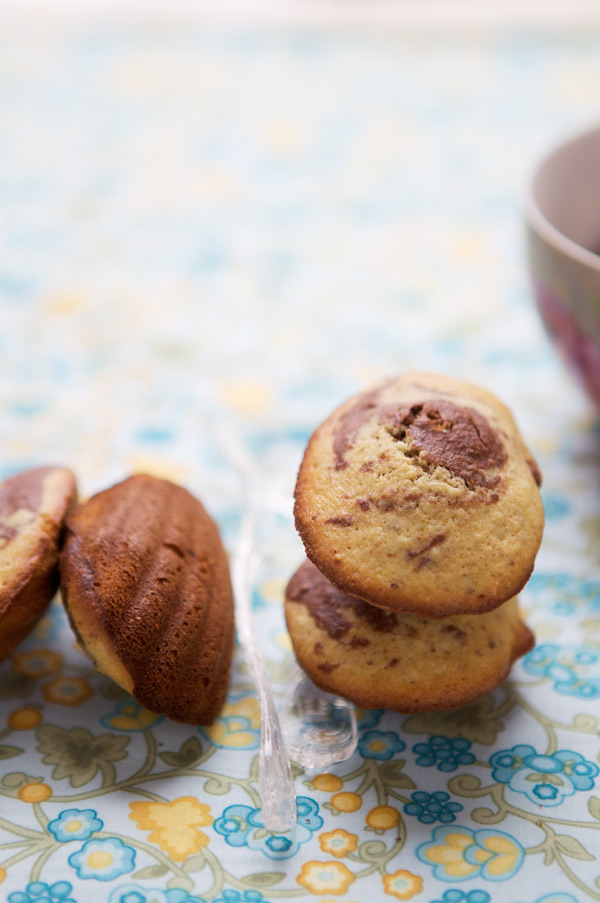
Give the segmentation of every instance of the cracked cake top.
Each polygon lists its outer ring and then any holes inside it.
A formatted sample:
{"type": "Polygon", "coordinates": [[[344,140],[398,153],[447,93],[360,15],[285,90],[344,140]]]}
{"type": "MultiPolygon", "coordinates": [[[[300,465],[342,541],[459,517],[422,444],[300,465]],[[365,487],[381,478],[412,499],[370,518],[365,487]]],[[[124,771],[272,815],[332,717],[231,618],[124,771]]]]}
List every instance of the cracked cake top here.
{"type": "Polygon", "coordinates": [[[295,521],[310,560],[341,590],[393,611],[407,611],[439,618],[455,614],[489,611],[517,594],[530,576],[543,531],[543,511],[539,488],[541,477],[509,410],[488,391],[453,378],[409,371],[349,400],[330,416],[312,436],[301,465],[296,488],[295,521]]]}

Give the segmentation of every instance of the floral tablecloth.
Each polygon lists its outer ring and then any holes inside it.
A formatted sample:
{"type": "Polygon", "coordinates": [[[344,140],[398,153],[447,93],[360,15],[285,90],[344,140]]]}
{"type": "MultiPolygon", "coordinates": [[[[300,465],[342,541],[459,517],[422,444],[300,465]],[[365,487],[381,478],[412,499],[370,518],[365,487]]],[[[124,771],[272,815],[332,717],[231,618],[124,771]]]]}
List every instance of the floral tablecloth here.
{"type": "Polygon", "coordinates": [[[446,372],[484,384],[508,402],[543,470],[547,530],[534,575],[521,600],[538,642],[499,690],[459,712],[403,717],[388,711],[360,711],[358,752],[326,773],[295,772],[299,824],[292,835],[271,835],[262,825],[257,783],[258,707],[239,647],[226,707],[210,729],[181,726],[146,711],[91,667],[74,642],[59,600],[0,670],[0,898],[11,903],[275,903],[282,900],[416,900],[428,903],[575,903],[600,899],[600,576],[600,432],[596,415],[555,358],[531,305],[523,254],[519,202],[524,180],[538,152],[561,135],[588,125],[598,114],[600,35],[594,31],[423,33],[203,28],[189,25],[38,28],[32,24],[0,33],[0,476],[49,462],[70,465],[84,497],[138,470],[177,479],[204,500],[231,549],[240,517],[240,482],[222,449],[222,423],[254,455],[265,483],[255,611],[275,690],[281,689],[291,654],[282,616],[282,587],[303,556],[290,511],[293,482],[304,444],[315,425],[342,400],[381,377],[408,367],[446,372]]]}

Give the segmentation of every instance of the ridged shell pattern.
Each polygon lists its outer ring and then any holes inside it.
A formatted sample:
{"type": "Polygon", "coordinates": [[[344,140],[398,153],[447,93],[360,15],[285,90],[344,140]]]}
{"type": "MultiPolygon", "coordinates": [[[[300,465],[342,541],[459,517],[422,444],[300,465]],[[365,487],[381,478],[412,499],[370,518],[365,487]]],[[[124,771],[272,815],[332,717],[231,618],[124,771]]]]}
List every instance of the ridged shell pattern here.
{"type": "Polygon", "coordinates": [[[233,603],[227,560],[216,526],[199,501],[178,485],[149,476],[137,475],[98,494],[76,510],[67,522],[67,536],[61,563],[61,587],[64,601],[74,629],[81,637],[81,624],[95,624],[132,680],[132,692],[137,701],[153,712],[159,712],[177,721],[194,724],[210,724],[222,705],[227,687],[234,632],[233,603]]]}

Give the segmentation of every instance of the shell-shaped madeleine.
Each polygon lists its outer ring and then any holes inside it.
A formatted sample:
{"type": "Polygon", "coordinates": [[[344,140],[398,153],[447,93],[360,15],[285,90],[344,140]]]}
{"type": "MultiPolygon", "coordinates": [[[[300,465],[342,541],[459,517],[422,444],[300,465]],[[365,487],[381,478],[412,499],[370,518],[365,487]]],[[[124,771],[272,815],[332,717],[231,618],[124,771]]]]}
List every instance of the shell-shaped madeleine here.
{"type": "Polygon", "coordinates": [[[437,618],[488,612],[518,594],[530,577],[543,534],[544,516],[539,486],[541,476],[509,410],[488,391],[449,376],[407,371],[351,399],[335,411],[312,435],[299,470],[295,494],[295,521],[309,559],[342,591],[385,609],[437,618]]]}
{"type": "Polygon", "coordinates": [[[0,485],[0,660],[6,658],[17,644],[23,640],[41,616],[58,588],[58,565],[59,543],[64,519],[76,496],[75,477],[69,469],[58,467],[42,467],[17,474],[0,485]]]}
{"type": "Polygon", "coordinates": [[[287,623],[296,656],[300,664],[315,683],[323,689],[342,696],[363,708],[389,708],[405,714],[459,708],[492,691],[506,678],[513,663],[532,648],[535,637],[521,619],[517,597],[489,612],[473,615],[457,615],[442,619],[428,618],[411,613],[386,611],[340,591],[310,562],[306,560],[294,574],[287,587],[285,609],[287,623]]]}
{"type": "Polygon", "coordinates": [[[234,633],[233,600],[227,558],[216,526],[199,501],[179,485],[147,475],[136,475],[92,497],[67,519],[65,544],[61,558],[61,589],[66,610],[82,646],[98,668],[133,695],[136,700],[150,710],[188,724],[210,724],[221,707],[227,688],[234,633]]]}

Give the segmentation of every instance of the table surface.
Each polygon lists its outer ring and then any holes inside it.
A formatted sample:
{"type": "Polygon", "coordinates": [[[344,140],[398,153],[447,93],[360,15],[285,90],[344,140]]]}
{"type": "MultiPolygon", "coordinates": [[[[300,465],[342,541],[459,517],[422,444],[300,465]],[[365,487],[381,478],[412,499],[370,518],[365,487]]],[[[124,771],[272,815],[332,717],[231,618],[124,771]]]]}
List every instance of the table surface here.
{"type": "Polygon", "coordinates": [[[237,649],[228,702],[209,730],[178,725],[144,710],[93,668],[77,648],[58,600],[0,671],[0,894],[11,902],[171,903],[386,899],[478,903],[574,903],[599,898],[600,545],[598,421],[550,347],[529,297],[519,201],[537,153],[562,136],[588,126],[598,115],[600,32],[585,28],[403,34],[402,30],[234,28],[190,24],[79,26],[61,31],[20,27],[0,33],[0,476],[49,462],[72,466],[84,497],[140,470],[179,480],[205,502],[231,549],[240,517],[240,483],[223,456],[221,424],[254,455],[264,478],[259,570],[253,602],[275,690],[280,690],[291,655],[282,617],[282,591],[303,553],[290,516],[294,476],[308,435],[339,402],[384,376],[410,367],[451,374],[486,385],[509,404],[543,470],[547,527],[535,574],[520,598],[538,643],[499,690],[462,711],[404,717],[388,711],[359,712],[360,749],[328,774],[296,773],[299,821],[293,836],[274,837],[262,828],[256,778],[259,716],[241,648],[237,649]]]}

